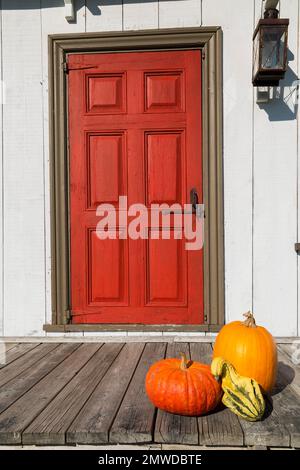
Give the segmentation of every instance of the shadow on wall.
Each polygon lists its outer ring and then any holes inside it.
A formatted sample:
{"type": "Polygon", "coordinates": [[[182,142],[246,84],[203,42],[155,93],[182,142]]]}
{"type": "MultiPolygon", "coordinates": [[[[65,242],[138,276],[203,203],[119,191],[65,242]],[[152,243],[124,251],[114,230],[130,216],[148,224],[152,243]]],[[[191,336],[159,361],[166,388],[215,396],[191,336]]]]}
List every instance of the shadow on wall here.
{"type": "MultiPolygon", "coordinates": [[[[266,103],[258,103],[259,108],[266,112],[270,121],[289,121],[297,119],[298,107],[298,102],[299,96],[298,96],[300,80],[288,65],[287,71],[283,80],[281,80],[278,87],[274,87],[270,89],[271,100],[266,103]]],[[[294,55],[289,49],[288,54],[288,61],[294,61],[294,55]]]]}
{"type": "MultiPolygon", "coordinates": [[[[78,11],[84,6],[95,16],[99,16],[102,14],[101,7],[106,6],[127,4],[146,3],[150,3],[154,0],[74,0],[75,18],[73,21],[69,20],[68,23],[76,23],[77,20],[76,16],[78,11]]],[[[26,0],[26,2],[19,0],[2,0],[2,5],[0,9],[5,10],[16,10],[37,9],[41,9],[41,0],[26,0]]],[[[64,7],[64,0],[43,0],[42,4],[42,8],[44,9],[56,7],[64,7]]],[[[160,2],[167,2],[171,0],[160,0],[160,2]]],[[[175,0],[179,2],[183,2],[187,0],[175,0]]]]}
{"type": "MultiPolygon", "coordinates": [[[[155,0],[74,0],[75,10],[79,10],[86,2],[86,7],[95,15],[101,15],[101,6],[126,4],[145,3],[150,3],[155,0]]],[[[26,2],[19,0],[2,0],[2,10],[12,10],[41,9],[41,0],[26,0],[26,2]]],[[[43,0],[42,5],[43,8],[64,7],[64,0],[43,0]]],[[[160,0],[160,2],[167,2],[171,0],[160,0]]],[[[175,0],[183,2],[187,0],[175,0]]]]}
{"type": "MultiPolygon", "coordinates": [[[[87,2],[86,6],[90,11],[92,14],[97,15],[101,15],[101,6],[110,5],[113,3],[115,5],[125,4],[144,3],[150,3],[154,1],[152,0],[93,0],[87,2]]],[[[168,0],[159,0],[165,2],[170,1],[168,0]]],[[[179,1],[187,1],[185,0],[176,0],[179,1]]]]}

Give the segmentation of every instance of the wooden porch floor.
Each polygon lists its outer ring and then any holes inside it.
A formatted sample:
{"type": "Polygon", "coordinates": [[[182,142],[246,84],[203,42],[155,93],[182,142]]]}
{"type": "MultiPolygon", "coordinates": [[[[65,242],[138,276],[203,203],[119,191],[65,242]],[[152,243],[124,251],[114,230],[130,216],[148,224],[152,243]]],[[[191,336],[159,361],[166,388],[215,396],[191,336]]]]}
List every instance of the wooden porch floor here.
{"type": "Polygon", "coordinates": [[[210,343],[152,343],[7,343],[0,356],[0,444],[49,445],[98,444],[135,444],[154,443],[214,446],[247,446],[300,447],[300,367],[293,364],[291,356],[293,350],[290,344],[278,344],[279,358],[279,370],[276,388],[268,406],[267,417],[260,423],[251,423],[240,420],[227,409],[222,409],[204,417],[192,418],[173,415],[157,410],[150,404],[144,391],[145,374],[152,363],[164,357],[173,357],[184,351],[193,360],[210,362],[212,347],[210,343]]]}

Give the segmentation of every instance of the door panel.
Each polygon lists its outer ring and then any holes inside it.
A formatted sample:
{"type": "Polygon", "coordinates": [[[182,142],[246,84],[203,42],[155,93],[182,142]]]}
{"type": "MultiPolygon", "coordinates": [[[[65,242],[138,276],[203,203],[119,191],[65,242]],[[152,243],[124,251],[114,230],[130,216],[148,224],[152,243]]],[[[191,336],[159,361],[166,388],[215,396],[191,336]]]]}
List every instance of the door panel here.
{"type": "Polygon", "coordinates": [[[164,72],[145,73],[145,110],[149,112],[161,113],[162,112],[177,112],[184,111],[184,79],[182,71],[175,72],[164,72]]]}
{"type": "Polygon", "coordinates": [[[147,272],[147,305],[171,306],[186,305],[186,282],[187,264],[186,253],[183,240],[177,239],[173,236],[169,239],[156,239],[150,237],[147,243],[148,247],[147,272]]]}
{"type": "Polygon", "coordinates": [[[99,204],[104,203],[118,204],[119,196],[126,194],[127,189],[126,180],[126,168],[124,140],[124,133],[113,134],[104,133],[94,134],[88,136],[88,158],[87,167],[88,171],[87,188],[89,208],[95,210],[99,204]]]}
{"type": "Polygon", "coordinates": [[[146,171],[147,183],[147,201],[148,205],[154,203],[161,203],[165,202],[170,204],[177,203],[184,203],[184,191],[182,191],[185,181],[183,156],[182,141],[182,131],[176,132],[164,131],[166,132],[154,132],[146,134],[145,145],[145,151],[147,167],[146,171]]]}
{"type": "Polygon", "coordinates": [[[124,73],[116,74],[111,74],[103,74],[87,75],[86,80],[86,91],[87,101],[86,105],[87,113],[92,114],[111,114],[125,112],[126,108],[126,76],[124,73]]]}
{"type": "Polygon", "coordinates": [[[190,203],[190,188],[196,188],[201,202],[202,198],[201,111],[201,52],[189,51],[76,54],[68,55],[69,69],[68,86],[70,158],[70,240],[71,262],[71,307],[73,323],[201,324],[203,320],[203,265],[202,250],[186,251],[184,237],[179,239],[175,216],[170,216],[171,238],[165,240],[161,217],[156,218],[157,225],[151,228],[149,219],[147,227],[148,239],[123,239],[120,233],[125,233],[118,202],[119,196],[127,196],[129,205],[140,202],[149,208],[151,204],[190,203]],[[99,239],[95,228],[100,220],[96,213],[98,204],[109,204],[116,209],[116,214],[107,206],[107,216],[116,219],[120,232],[115,239],[99,239]]]}
{"type": "Polygon", "coordinates": [[[89,288],[89,306],[102,304],[105,305],[127,305],[127,291],[128,265],[126,240],[112,239],[99,240],[95,230],[88,230],[88,271],[89,277],[87,280],[89,288]]]}

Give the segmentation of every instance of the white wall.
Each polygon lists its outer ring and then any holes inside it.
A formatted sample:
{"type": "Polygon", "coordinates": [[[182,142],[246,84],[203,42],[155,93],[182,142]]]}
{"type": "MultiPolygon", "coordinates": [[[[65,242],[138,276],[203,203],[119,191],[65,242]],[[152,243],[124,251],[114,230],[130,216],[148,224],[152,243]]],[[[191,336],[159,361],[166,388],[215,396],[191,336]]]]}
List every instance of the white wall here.
{"type": "Polygon", "coordinates": [[[49,186],[48,121],[48,78],[47,35],[52,33],[121,30],[209,25],[222,27],[224,36],[224,164],[226,321],[238,319],[245,310],[254,309],[258,323],[263,324],[276,336],[291,336],[299,334],[300,320],[298,296],[300,267],[294,249],[300,220],[299,161],[298,141],[300,128],[293,104],[296,89],[291,85],[299,72],[299,0],[281,0],[281,15],[291,19],[289,38],[290,56],[289,71],[285,81],[281,83],[281,97],[264,106],[257,106],[251,81],[252,53],[251,39],[255,23],[261,12],[261,0],[139,0],[76,0],[77,18],[75,23],[68,23],[64,17],[63,0],[2,0],[0,31],[0,74],[6,85],[6,103],[1,107],[0,118],[0,215],[0,245],[2,240],[4,249],[0,251],[0,334],[7,336],[28,335],[42,335],[42,324],[51,321],[49,186]]]}

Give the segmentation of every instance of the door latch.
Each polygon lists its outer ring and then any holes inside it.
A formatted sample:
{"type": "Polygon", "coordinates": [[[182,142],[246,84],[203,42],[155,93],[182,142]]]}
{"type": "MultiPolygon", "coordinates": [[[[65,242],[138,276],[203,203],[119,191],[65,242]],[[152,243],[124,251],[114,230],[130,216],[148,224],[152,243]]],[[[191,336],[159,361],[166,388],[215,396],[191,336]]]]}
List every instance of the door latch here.
{"type": "Polygon", "coordinates": [[[190,192],[190,202],[192,206],[192,213],[195,213],[196,215],[197,210],[197,206],[199,202],[197,190],[194,188],[192,188],[190,192]]]}

